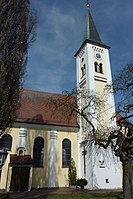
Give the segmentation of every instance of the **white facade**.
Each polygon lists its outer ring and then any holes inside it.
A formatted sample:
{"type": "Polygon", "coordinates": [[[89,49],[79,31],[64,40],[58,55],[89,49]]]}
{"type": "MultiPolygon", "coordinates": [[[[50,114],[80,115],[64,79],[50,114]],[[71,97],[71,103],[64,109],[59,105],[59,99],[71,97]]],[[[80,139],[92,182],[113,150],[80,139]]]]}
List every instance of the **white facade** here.
{"type": "MultiPolygon", "coordinates": [[[[84,131],[81,118],[79,118],[80,129],[79,134],[79,162],[80,166],[79,177],[82,178],[86,178],[88,182],[87,189],[107,189],[122,188],[122,175],[121,166],[119,161],[113,154],[110,148],[105,150],[100,148],[100,149],[96,146],[87,142],[87,135],[84,136],[84,131]]],[[[112,80],[109,53],[109,47],[102,43],[96,29],[93,29],[93,35],[91,31],[83,42],[82,46],[80,48],[77,52],[75,56],[76,56],[76,65],[77,89],[84,89],[96,92],[100,95],[103,93],[104,88],[106,84],[111,82],[112,80]],[[96,33],[96,39],[95,35],[96,33]]],[[[112,94],[108,94],[105,99],[107,103],[105,108],[103,111],[103,122],[105,127],[109,127],[113,129],[115,125],[115,121],[112,121],[111,118],[115,112],[114,100],[114,96],[112,94]]],[[[88,21],[89,21],[88,25],[87,30],[92,29],[91,26],[95,28],[94,23],[91,17],[90,13],[88,13],[88,21]]],[[[97,121],[92,121],[92,122],[97,130],[98,123],[97,121]]],[[[79,105],[82,106],[82,104],[79,105]]]]}

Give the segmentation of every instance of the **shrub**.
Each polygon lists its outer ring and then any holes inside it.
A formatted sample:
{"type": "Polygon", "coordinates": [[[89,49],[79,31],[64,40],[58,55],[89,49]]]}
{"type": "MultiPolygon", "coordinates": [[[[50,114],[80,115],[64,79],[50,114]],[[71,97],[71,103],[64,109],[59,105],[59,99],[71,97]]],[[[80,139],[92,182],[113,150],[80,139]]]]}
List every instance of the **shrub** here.
{"type": "Polygon", "coordinates": [[[75,163],[72,157],[71,162],[71,163],[68,170],[68,176],[69,182],[69,186],[74,185],[75,186],[77,174],[76,169],[75,163]]]}
{"type": "Polygon", "coordinates": [[[84,179],[80,178],[82,179],[77,179],[76,182],[76,186],[80,186],[82,191],[84,189],[84,185],[85,187],[88,183],[86,179],[84,179]]]}

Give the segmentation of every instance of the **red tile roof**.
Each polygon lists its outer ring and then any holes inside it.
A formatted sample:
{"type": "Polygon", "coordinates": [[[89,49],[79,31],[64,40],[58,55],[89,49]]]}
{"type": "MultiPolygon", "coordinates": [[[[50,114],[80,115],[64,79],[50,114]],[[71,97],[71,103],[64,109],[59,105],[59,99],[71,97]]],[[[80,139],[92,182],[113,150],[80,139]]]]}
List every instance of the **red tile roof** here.
{"type": "MultiPolygon", "coordinates": [[[[62,109],[57,106],[58,102],[65,99],[67,95],[59,94],[44,92],[36,91],[27,89],[23,89],[22,91],[21,104],[20,108],[18,111],[17,121],[19,122],[23,122],[37,124],[54,125],[65,126],[78,127],[77,121],[77,117],[76,113],[70,114],[69,115],[69,110],[65,107],[62,109]]],[[[76,98],[72,97],[73,100],[76,100],[74,99],[76,98]]]]}
{"type": "Polygon", "coordinates": [[[120,115],[122,114],[116,113],[116,122],[119,123],[119,121],[121,125],[126,126],[124,125],[129,126],[131,125],[132,127],[132,125],[128,120],[125,116],[125,118],[122,116],[120,115]]]}
{"type": "Polygon", "coordinates": [[[116,113],[116,120],[117,122],[123,118],[119,113],[116,113]]]}

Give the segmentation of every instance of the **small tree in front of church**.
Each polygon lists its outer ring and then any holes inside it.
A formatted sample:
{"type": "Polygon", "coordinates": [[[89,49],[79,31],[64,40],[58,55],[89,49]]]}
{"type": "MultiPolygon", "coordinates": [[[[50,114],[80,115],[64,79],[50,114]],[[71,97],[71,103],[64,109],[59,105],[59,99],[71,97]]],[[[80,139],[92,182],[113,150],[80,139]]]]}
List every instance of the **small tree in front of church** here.
{"type": "Polygon", "coordinates": [[[71,163],[68,170],[68,176],[69,182],[69,186],[75,186],[76,184],[77,172],[74,159],[72,157],[71,162],[71,163]]]}

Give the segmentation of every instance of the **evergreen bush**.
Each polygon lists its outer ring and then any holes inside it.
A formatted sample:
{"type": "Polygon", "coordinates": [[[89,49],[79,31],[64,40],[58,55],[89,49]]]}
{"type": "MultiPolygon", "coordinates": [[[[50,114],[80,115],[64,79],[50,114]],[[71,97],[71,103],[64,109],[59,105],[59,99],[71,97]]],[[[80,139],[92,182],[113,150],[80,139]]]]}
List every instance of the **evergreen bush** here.
{"type": "Polygon", "coordinates": [[[69,182],[69,186],[73,186],[71,185],[75,186],[76,185],[76,181],[77,173],[74,159],[72,157],[71,162],[71,163],[68,170],[68,176],[69,182]]]}
{"type": "Polygon", "coordinates": [[[80,186],[82,191],[83,189],[84,191],[84,185],[85,187],[88,183],[86,179],[84,179],[80,178],[82,179],[77,179],[76,182],[76,186],[80,186]]]}

